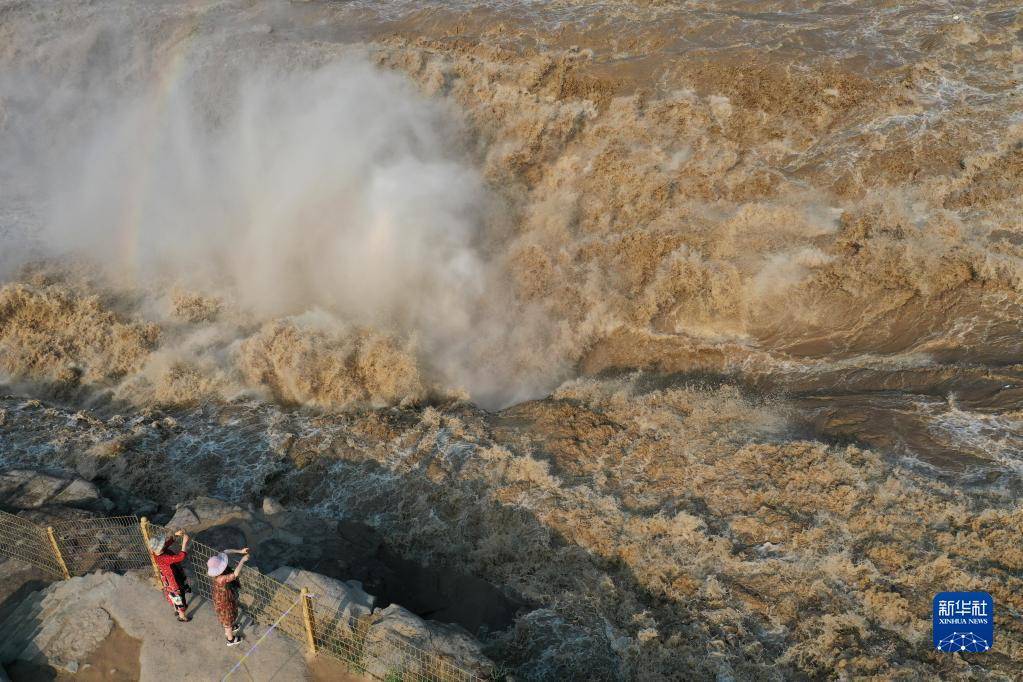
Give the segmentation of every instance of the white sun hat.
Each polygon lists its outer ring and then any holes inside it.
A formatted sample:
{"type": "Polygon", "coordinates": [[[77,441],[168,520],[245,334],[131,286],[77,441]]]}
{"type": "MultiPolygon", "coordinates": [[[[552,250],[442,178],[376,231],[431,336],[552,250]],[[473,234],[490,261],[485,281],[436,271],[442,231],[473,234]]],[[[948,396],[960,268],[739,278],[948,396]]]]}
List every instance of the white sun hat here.
{"type": "Polygon", "coordinates": [[[163,550],[167,542],[167,535],[160,534],[150,538],[148,542],[148,546],[151,552],[155,554],[160,554],[163,550]]]}
{"type": "Polygon", "coordinates": [[[208,559],[207,563],[208,569],[208,575],[212,577],[216,577],[222,574],[227,569],[229,559],[225,553],[218,553],[208,559]]]}

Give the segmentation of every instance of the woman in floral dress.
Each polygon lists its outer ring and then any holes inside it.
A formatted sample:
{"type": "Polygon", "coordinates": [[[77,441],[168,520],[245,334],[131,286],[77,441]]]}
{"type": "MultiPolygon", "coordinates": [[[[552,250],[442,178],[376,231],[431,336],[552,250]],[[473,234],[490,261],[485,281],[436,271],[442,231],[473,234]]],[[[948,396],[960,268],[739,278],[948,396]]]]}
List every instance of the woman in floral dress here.
{"type": "Polygon", "coordinates": [[[170,537],[162,534],[151,537],[148,542],[149,548],[153,555],[153,559],[158,569],[165,597],[175,610],[179,622],[187,622],[191,619],[186,614],[187,605],[186,594],[191,592],[184,569],[190,538],[179,529],[170,537]],[[176,553],[173,549],[173,543],[177,537],[182,537],[181,550],[176,553]]]}
{"type": "Polygon", "coordinates": [[[241,635],[235,635],[235,625],[238,613],[237,586],[237,580],[242,568],[249,558],[249,551],[247,547],[239,550],[227,550],[211,557],[208,561],[208,574],[212,579],[212,599],[215,612],[224,629],[228,646],[234,646],[242,641],[241,635]],[[243,556],[233,572],[227,572],[229,561],[227,554],[242,554],[243,556]]]}

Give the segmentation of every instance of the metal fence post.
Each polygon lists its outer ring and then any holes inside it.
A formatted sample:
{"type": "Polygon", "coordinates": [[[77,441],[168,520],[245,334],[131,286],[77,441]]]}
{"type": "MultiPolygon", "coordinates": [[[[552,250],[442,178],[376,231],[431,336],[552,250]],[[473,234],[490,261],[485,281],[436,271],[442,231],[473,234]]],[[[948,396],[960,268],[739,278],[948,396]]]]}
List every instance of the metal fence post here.
{"type": "Polygon", "coordinates": [[[63,574],[65,580],[70,579],[71,576],[62,555],[53,530],[51,526],[48,526],[46,530],[58,564],[63,574]]]}
{"type": "Polygon", "coordinates": [[[302,587],[300,593],[300,597],[302,601],[305,626],[308,647],[311,654],[316,654],[316,649],[314,631],[314,619],[311,598],[306,587],[302,587]]]}
{"type": "Polygon", "coordinates": [[[155,578],[159,584],[161,581],[160,572],[153,554],[149,549],[149,543],[150,539],[149,530],[149,523],[147,517],[143,516],[140,520],[140,527],[145,546],[145,550],[149,557],[151,565],[153,569],[155,578]]]}

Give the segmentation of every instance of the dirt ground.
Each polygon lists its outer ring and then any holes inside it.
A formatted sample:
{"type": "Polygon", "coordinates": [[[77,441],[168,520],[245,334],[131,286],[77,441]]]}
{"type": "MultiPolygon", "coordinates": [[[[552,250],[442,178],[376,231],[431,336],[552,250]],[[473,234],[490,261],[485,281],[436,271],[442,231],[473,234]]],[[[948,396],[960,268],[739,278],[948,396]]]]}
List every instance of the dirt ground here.
{"type": "Polygon", "coordinates": [[[369,682],[371,678],[351,673],[344,664],[328,656],[320,654],[308,660],[309,675],[311,682],[369,682]]]}

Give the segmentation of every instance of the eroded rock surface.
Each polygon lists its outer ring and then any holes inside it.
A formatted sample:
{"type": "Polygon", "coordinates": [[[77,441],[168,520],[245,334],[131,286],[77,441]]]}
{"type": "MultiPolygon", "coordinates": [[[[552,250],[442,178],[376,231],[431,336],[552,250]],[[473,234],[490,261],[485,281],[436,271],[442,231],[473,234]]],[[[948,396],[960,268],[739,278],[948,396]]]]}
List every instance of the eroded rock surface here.
{"type": "Polygon", "coordinates": [[[32,471],[22,470],[13,470],[0,474],[0,490],[4,495],[5,502],[11,507],[22,508],[36,508],[42,506],[60,490],[68,485],[69,481],[32,471]]]}
{"type": "MultiPolygon", "coordinates": [[[[219,680],[234,667],[238,657],[235,651],[224,646],[222,632],[210,604],[195,604],[189,609],[194,620],[187,624],[178,624],[162,593],[150,582],[148,570],[138,574],[121,575],[99,572],[54,583],[25,597],[0,626],[0,661],[21,660],[52,666],[69,672],[80,669],[79,663],[97,648],[116,624],[131,637],[141,641],[140,664],[141,680],[166,679],[169,673],[176,679],[219,680]]],[[[246,672],[256,680],[305,680],[308,676],[303,644],[272,632],[260,645],[260,659],[251,661],[246,672]]],[[[263,632],[248,627],[245,633],[257,637],[263,632]]]]}
{"type": "Polygon", "coordinates": [[[35,470],[10,469],[5,471],[0,471],[0,504],[12,509],[38,509],[47,505],[68,506],[99,511],[107,511],[115,505],[102,496],[97,486],[85,480],[71,476],[58,476],[35,470]]]}
{"type": "Polygon", "coordinates": [[[428,619],[461,625],[471,632],[502,630],[511,623],[522,604],[478,577],[421,565],[398,555],[387,546],[382,535],[366,524],[326,518],[303,512],[275,508],[273,514],[247,510],[208,498],[181,503],[166,526],[185,529],[199,540],[217,549],[249,547],[252,552],[252,565],[267,573],[282,571],[298,576],[319,574],[326,585],[335,584],[341,590],[354,581],[383,606],[396,601],[428,619]]]}
{"type": "Polygon", "coordinates": [[[439,665],[430,659],[431,655],[453,663],[459,667],[485,676],[493,664],[482,654],[480,644],[462,629],[456,626],[426,621],[395,603],[386,608],[374,612],[365,642],[367,653],[367,671],[372,675],[383,678],[391,671],[404,669],[427,674],[439,665]],[[421,661],[410,663],[405,656],[409,651],[420,655],[421,661]]]}
{"type": "Polygon", "coordinates": [[[373,611],[375,598],[364,591],[359,581],[342,581],[308,571],[284,566],[273,571],[270,576],[295,588],[306,588],[310,594],[339,604],[342,615],[349,621],[369,616],[373,611]]]}

